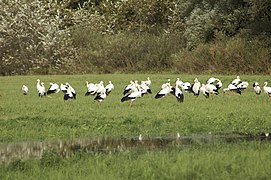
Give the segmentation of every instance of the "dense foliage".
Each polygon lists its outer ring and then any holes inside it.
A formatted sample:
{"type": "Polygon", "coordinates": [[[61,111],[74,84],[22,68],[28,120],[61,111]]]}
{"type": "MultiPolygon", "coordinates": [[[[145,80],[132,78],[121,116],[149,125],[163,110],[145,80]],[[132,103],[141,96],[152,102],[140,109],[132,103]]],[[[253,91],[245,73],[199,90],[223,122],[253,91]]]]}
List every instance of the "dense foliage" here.
{"type": "Polygon", "coordinates": [[[270,46],[271,42],[271,0],[223,0],[219,1],[209,0],[144,0],[140,1],[134,0],[34,0],[28,0],[12,1],[2,0],[0,12],[0,75],[23,74],[85,73],[98,73],[151,71],[192,72],[240,73],[263,73],[270,74],[271,56],[270,46]]]}

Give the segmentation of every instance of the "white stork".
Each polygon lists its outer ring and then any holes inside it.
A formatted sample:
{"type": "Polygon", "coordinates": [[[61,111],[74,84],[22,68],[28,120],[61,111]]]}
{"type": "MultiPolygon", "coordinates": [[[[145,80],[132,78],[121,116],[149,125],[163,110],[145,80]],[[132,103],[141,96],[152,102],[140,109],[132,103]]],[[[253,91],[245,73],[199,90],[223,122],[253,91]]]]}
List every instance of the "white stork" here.
{"type": "Polygon", "coordinates": [[[223,89],[223,92],[230,91],[237,93],[241,95],[242,94],[241,90],[236,86],[238,85],[229,84],[228,87],[223,89]]]}
{"type": "Polygon", "coordinates": [[[212,77],[210,78],[205,82],[208,84],[214,84],[214,82],[218,79],[214,77],[212,77]]]}
{"type": "Polygon", "coordinates": [[[57,83],[50,83],[50,86],[47,92],[47,95],[55,93],[58,93],[60,91],[59,86],[57,83]]]}
{"type": "Polygon", "coordinates": [[[105,100],[105,99],[107,96],[105,87],[101,92],[97,93],[96,97],[93,99],[99,102],[103,102],[101,101],[105,100]]]}
{"type": "Polygon", "coordinates": [[[241,90],[243,90],[247,88],[249,84],[247,81],[243,81],[241,82],[237,85],[237,89],[238,88],[241,90]]]}
{"type": "Polygon", "coordinates": [[[183,83],[184,82],[179,79],[181,78],[177,78],[175,82],[175,86],[176,85],[180,87],[182,86],[183,83]]]}
{"type": "Polygon", "coordinates": [[[27,94],[29,90],[27,86],[25,85],[23,85],[21,89],[23,94],[26,95],[27,95],[27,94]]]}
{"type": "Polygon", "coordinates": [[[254,82],[253,85],[253,89],[256,94],[259,95],[261,94],[261,87],[260,87],[258,82],[254,82]]]}
{"type": "Polygon", "coordinates": [[[271,103],[271,87],[266,86],[269,84],[266,82],[264,82],[263,90],[265,94],[266,93],[269,97],[271,103]]]}
{"type": "Polygon", "coordinates": [[[221,89],[222,87],[222,83],[220,79],[213,77],[212,77],[207,80],[207,84],[214,84],[216,86],[217,90],[221,89]]]}
{"type": "Polygon", "coordinates": [[[140,89],[136,89],[138,90],[134,91],[127,95],[122,98],[121,97],[121,102],[129,101],[130,100],[132,102],[141,97],[142,97],[142,93],[140,89]]]}
{"type": "Polygon", "coordinates": [[[61,83],[60,88],[60,89],[64,94],[67,93],[68,87],[68,86],[61,83]]]}
{"type": "Polygon", "coordinates": [[[86,91],[85,96],[94,95],[95,95],[99,88],[98,88],[97,84],[91,83],[90,83],[87,81],[86,80],[87,92],[86,91]]]}
{"type": "Polygon", "coordinates": [[[184,100],[184,96],[182,92],[178,86],[177,84],[174,89],[174,86],[172,89],[173,92],[172,93],[176,98],[178,102],[182,103],[184,100]]]}
{"type": "Polygon", "coordinates": [[[167,96],[165,95],[169,95],[172,91],[172,88],[169,82],[167,83],[165,83],[162,89],[156,94],[155,99],[161,98],[167,96]]]}
{"type": "Polygon", "coordinates": [[[143,82],[148,86],[150,87],[151,83],[150,77],[147,77],[147,80],[141,82],[143,82]]]}
{"type": "Polygon", "coordinates": [[[201,83],[199,82],[197,78],[194,79],[194,84],[192,86],[192,91],[194,95],[194,96],[198,96],[200,92],[201,83]]]}
{"type": "Polygon", "coordinates": [[[237,86],[240,82],[241,84],[241,81],[240,76],[237,76],[236,79],[233,80],[231,84],[237,86]]]}
{"type": "Polygon", "coordinates": [[[46,89],[43,82],[42,83],[41,81],[40,86],[38,90],[38,93],[39,97],[47,96],[46,95],[46,89]]]}
{"type": "Polygon", "coordinates": [[[135,81],[130,81],[130,85],[129,83],[124,89],[123,95],[124,95],[131,92],[133,88],[134,91],[134,89],[136,85],[135,86],[135,81]]]}
{"type": "Polygon", "coordinates": [[[190,83],[189,82],[185,82],[181,84],[181,87],[183,91],[191,93],[192,91],[192,87],[190,83]]]}
{"type": "Polygon", "coordinates": [[[103,80],[102,82],[101,80],[99,84],[97,84],[98,87],[97,94],[103,92],[105,89],[103,80]]]}
{"type": "Polygon", "coordinates": [[[200,88],[200,92],[207,98],[209,98],[209,93],[206,88],[206,85],[204,84],[202,84],[200,88]]]}
{"type": "Polygon", "coordinates": [[[110,95],[109,94],[114,88],[114,86],[112,82],[110,80],[108,85],[107,83],[106,87],[105,85],[106,95],[110,95]]]}
{"type": "Polygon", "coordinates": [[[70,98],[75,99],[76,99],[76,92],[72,86],[67,82],[66,81],[66,85],[68,89],[67,93],[70,97],[72,94],[72,97],[70,98]]]}
{"type": "Polygon", "coordinates": [[[142,95],[148,94],[146,93],[152,94],[152,92],[149,86],[147,85],[146,85],[145,81],[141,81],[141,82],[140,86],[139,86],[142,91],[142,95]]]}
{"type": "Polygon", "coordinates": [[[216,94],[217,95],[218,94],[218,90],[216,86],[212,84],[206,84],[205,87],[206,91],[210,94],[216,94]]]}
{"type": "MultiPolygon", "coordinates": [[[[172,80],[168,79],[167,82],[166,81],[163,85],[162,83],[161,89],[163,89],[167,87],[169,85],[171,89],[170,81],[172,80]]],[[[178,79],[178,78],[177,77],[177,79],[178,79]]]]}

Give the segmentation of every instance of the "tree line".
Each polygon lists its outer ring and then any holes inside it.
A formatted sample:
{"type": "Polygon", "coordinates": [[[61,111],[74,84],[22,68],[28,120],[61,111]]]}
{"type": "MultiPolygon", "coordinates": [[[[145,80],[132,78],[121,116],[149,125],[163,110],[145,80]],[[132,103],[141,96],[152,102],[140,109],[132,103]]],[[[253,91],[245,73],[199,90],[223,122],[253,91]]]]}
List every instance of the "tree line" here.
{"type": "Polygon", "coordinates": [[[228,74],[232,73],[271,74],[271,51],[270,47],[271,41],[271,1],[267,0],[162,0],[42,0],[26,0],[14,1],[2,0],[0,12],[0,56],[0,75],[27,74],[52,74],[134,72],[161,72],[165,71],[176,73],[211,73],[228,74]]]}

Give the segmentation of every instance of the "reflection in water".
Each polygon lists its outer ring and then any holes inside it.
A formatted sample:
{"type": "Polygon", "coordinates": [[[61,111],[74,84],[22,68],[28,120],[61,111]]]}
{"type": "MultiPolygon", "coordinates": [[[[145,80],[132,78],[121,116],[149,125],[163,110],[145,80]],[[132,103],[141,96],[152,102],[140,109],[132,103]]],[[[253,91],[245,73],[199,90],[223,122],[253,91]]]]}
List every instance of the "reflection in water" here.
{"type": "Polygon", "coordinates": [[[143,149],[150,150],[161,149],[165,148],[169,146],[179,146],[181,147],[189,145],[219,143],[219,142],[226,143],[231,143],[243,141],[256,141],[263,140],[270,141],[270,137],[267,137],[263,135],[259,136],[254,136],[248,135],[244,136],[236,135],[213,135],[210,134],[206,135],[200,135],[173,137],[143,137],[143,140],[138,140],[138,137],[128,138],[120,137],[122,138],[112,138],[108,137],[96,138],[81,138],[73,140],[63,140],[43,142],[26,142],[18,143],[0,144],[0,164],[4,164],[9,163],[17,159],[25,160],[31,158],[41,158],[44,152],[51,150],[58,152],[61,156],[65,157],[69,157],[75,153],[79,151],[88,152],[103,152],[108,153],[119,152],[127,150],[136,149],[143,149]]]}

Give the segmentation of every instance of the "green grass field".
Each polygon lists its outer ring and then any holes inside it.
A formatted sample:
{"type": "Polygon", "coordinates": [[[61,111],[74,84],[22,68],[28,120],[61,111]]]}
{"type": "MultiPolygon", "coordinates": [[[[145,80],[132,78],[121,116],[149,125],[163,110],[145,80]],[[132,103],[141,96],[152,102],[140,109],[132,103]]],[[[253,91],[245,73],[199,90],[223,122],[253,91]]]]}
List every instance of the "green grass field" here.
{"type": "MultiPolygon", "coordinates": [[[[242,80],[248,81],[251,85],[241,95],[235,94],[220,94],[207,99],[201,95],[197,98],[191,94],[185,93],[184,103],[178,103],[173,95],[160,99],[154,99],[155,94],[159,91],[161,86],[169,77],[173,84],[178,76],[184,81],[192,81],[196,76],[202,84],[211,76],[207,75],[148,74],[147,74],[107,74],[103,75],[90,75],[24,76],[0,77],[0,142],[5,143],[40,140],[69,139],[83,137],[112,136],[116,137],[125,136],[137,136],[141,134],[145,136],[172,136],[178,132],[182,135],[201,134],[216,134],[249,133],[271,132],[271,104],[266,94],[256,96],[252,88],[252,82],[257,81],[262,85],[264,81],[270,81],[270,76],[241,76],[242,80]],[[63,102],[63,94],[60,92],[49,97],[39,98],[36,91],[36,81],[39,77],[48,88],[50,82],[64,83],[68,82],[76,89],[78,98],[67,102],[63,102]],[[149,76],[152,81],[151,87],[153,94],[144,96],[131,104],[128,102],[121,103],[123,89],[132,79],[144,80],[149,76]],[[97,83],[102,80],[106,83],[110,80],[114,83],[116,89],[101,103],[95,102],[93,97],[85,97],[86,88],[85,84],[86,80],[97,83]],[[23,84],[27,85],[31,91],[25,96],[20,92],[23,84]]],[[[108,179],[107,177],[115,179],[181,179],[211,179],[218,179],[220,175],[227,179],[249,178],[253,179],[270,177],[270,161],[266,161],[270,156],[271,145],[267,143],[251,142],[250,143],[209,145],[205,145],[181,149],[175,148],[171,150],[152,152],[124,152],[116,155],[100,154],[83,154],[81,158],[76,156],[69,159],[63,159],[57,169],[52,166],[44,168],[40,165],[40,160],[31,160],[22,163],[24,168],[16,168],[0,167],[4,172],[1,179],[10,179],[28,177],[42,177],[42,179],[71,179],[67,177],[84,179],[86,174],[86,179],[108,179]]],[[[216,76],[222,80],[224,89],[236,76],[216,76]]]]}

